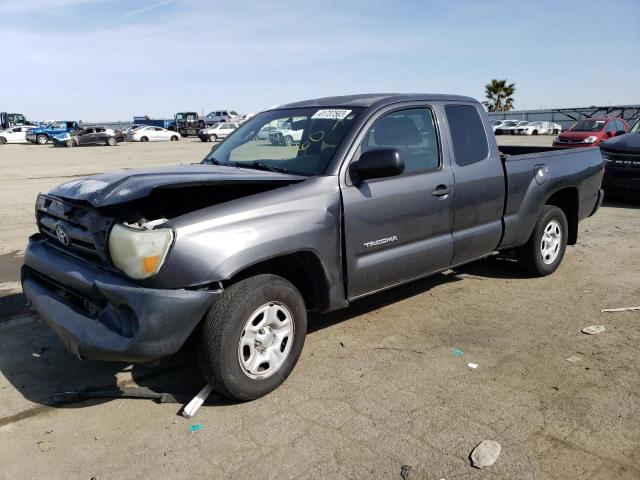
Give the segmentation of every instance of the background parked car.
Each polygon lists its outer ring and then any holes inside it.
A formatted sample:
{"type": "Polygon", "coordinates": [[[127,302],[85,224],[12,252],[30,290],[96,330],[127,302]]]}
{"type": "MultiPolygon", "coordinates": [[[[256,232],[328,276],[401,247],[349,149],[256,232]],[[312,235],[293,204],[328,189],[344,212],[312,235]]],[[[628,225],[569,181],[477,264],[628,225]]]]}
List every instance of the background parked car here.
{"type": "Polygon", "coordinates": [[[620,135],[604,141],[600,145],[600,149],[605,162],[605,170],[602,185],[606,194],[622,195],[640,200],[640,120],[638,120],[627,134],[620,135]]]}
{"type": "Polygon", "coordinates": [[[625,134],[629,129],[627,122],[622,119],[609,117],[600,117],[596,118],[587,118],[579,120],[569,129],[561,133],[553,142],[553,146],[570,147],[581,147],[598,145],[609,138],[625,134]]]}
{"type": "Polygon", "coordinates": [[[215,125],[211,127],[203,129],[198,132],[198,136],[203,142],[210,141],[215,142],[226,137],[238,128],[238,123],[233,123],[223,122],[215,125]]]}
{"type": "Polygon", "coordinates": [[[180,133],[159,127],[145,126],[131,131],[129,137],[131,141],[147,142],[150,141],[179,141],[181,137],[180,133]]]}
{"type": "MultiPolygon", "coordinates": [[[[281,145],[290,146],[300,142],[302,137],[303,128],[295,130],[292,129],[291,123],[281,123],[276,130],[272,131],[269,136],[269,139],[272,145],[281,145]]],[[[293,120],[295,121],[295,117],[293,120]]]]}
{"type": "Polygon", "coordinates": [[[11,128],[0,131],[0,144],[13,143],[29,143],[25,136],[35,127],[29,126],[16,126],[11,128]]]}
{"type": "Polygon", "coordinates": [[[269,140],[269,137],[271,133],[277,131],[277,127],[269,124],[264,126],[260,129],[256,135],[256,139],[259,140],[269,140]]]}
{"type": "Polygon", "coordinates": [[[495,135],[510,134],[514,134],[517,126],[527,122],[522,121],[518,120],[506,120],[499,126],[494,130],[495,135]]]}
{"type": "Polygon", "coordinates": [[[547,122],[528,122],[525,124],[521,124],[516,127],[515,133],[519,135],[539,135],[552,133],[547,122]]]}
{"type": "Polygon", "coordinates": [[[236,111],[230,110],[220,110],[216,111],[213,111],[208,114],[202,118],[206,124],[206,125],[211,126],[218,123],[223,122],[230,122],[239,123],[235,120],[239,120],[240,115],[236,111]]]}
{"type": "Polygon", "coordinates": [[[123,135],[125,136],[125,140],[130,140],[129,135],[134,131],[145,126],[146,125],[136,124],[131,124],[123,130],[122,131],[123,135]]]}
{"type": "Polygon", "coordinates": [[[80,128],[78,122],[72,121],[56,121],[44,127],[38,127],[31,130],[26,137],[28,141],[42,145],[46,144],[56,135],[69,132],[80,128]]]}
{"type": "Polygon", "coordinates": [[[54,146],[61,146],[72,147],[90,145],[103,145],[114,146],[119,142],[124,141],[124,135],[120,132],[116,132],[112,129],[104,127],[90,127],[82,129],[76,130],[70,132],[57,135],[52,138],[54,146]]]}

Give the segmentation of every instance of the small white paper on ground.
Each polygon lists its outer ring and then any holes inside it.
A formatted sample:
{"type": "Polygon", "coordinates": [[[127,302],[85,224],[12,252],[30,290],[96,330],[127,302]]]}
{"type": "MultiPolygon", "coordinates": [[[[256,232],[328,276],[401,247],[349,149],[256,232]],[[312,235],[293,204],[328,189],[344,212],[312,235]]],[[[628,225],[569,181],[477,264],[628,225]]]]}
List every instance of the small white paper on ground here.
{"type": "Polygon", "coordinates": [[[490,440],[484,440],[478,444],[472,452],[471,455],[472,466],[480,469],[492,465],[497,460],[501,450],[501,446],[498,442],[490,440]]]}
{"type": "Polygon", "coordinates": [[[602,325],[592,325],[582,329],[582,332],[586,334],[593,335],[601,333],[605,331],[605,327],[602,325]]]}
{"type": "Polygon", "coordinates": [[[213,387],[207,384],[201,390],[184,408],[182,412],[182,416],[186,418],[192,418],[195,414],[212,392],[213,387]]]}
{"type": "Polygon", "coordinates": [[[573,355],[565,360],[571,363],[575,363],[580,360],[580,357],[576,355],[573,355]]]}
{"type": "Polygon", "coordinates": [[[467,365],[469,368],[476,369],[478,368],[478,364],[472,363],[468,363],[467,365]]]}

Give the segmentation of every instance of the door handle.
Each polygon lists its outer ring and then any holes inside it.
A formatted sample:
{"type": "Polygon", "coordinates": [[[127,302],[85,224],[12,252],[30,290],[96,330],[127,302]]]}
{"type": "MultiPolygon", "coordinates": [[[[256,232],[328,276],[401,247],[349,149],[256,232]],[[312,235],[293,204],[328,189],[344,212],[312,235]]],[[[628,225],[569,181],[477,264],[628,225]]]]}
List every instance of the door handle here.
{"type": "Polygon", "coordinates": [[[438,197],[442,197],[447,195],[453,192],[453,188],[450,188],[445,185],[438,185],[434,191],[433,190],[432,195],[438,197]]]}

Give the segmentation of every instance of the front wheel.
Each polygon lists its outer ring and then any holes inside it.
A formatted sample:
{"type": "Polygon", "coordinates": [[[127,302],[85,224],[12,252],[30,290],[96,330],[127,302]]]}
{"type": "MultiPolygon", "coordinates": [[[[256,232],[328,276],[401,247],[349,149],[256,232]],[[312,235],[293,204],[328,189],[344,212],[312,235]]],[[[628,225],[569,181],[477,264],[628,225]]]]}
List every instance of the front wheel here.
{"type": "Polygon", "coordinates": [[[211,134],[209,137],[209,140],[212,142],[217,142],[218,138],[219,137],[215,134],[211,134]]]}
{"type": "Polygon", "coordinates": [[[170,141],[179,141],[179,137],[174,135],[175,136],[171,136],[170,141]]]}
{"type": "Polygon", "coordinates": [[[541,214],[527,243],[518,249],[518,260],[521,267],[529,273],[535,276],[545,276],[554,272],[561,263],[566,249],[568,232],[568,224],[565,214],[560,208],[549,205],[545,205],[541,214]]]}
{"type": "Polygon", "coordinates": [[[0,146],[1,144],[5,144],[7,143],[7,139],[4,137],[0,136],[0,146]]]}
{"type": "Polygon", "coordinates": [[[199,359],[200,368],[208,383],[221,394],[230,398],[243,401],[253,400],[268,394],[282,384],[294,368],[304,345],[307,323],[305,303],[298,290],[284,278],[274,275],[264,274],[248,278],[228,287],[207,313],[200,336],[199,359]]]}
{"type": "Polygon", "coordinates": [[[48,137],[45,135],[38,135],[37,134],[36,139],[37,144],[41,145],[45,145],[48,141],[48,137]]]}
{"type": "Polygon", "coordinates": [[[76,142],[74,140],[70,139],[65,142],[66,146],[67,147],[72,148],[77,146],[76,142]]]}
{"type": "Polygon", "coordinates": [[[294,142],[292,137],[287,135],[287,136],[284,137],[283,140],[284,145],[289,146],[293,145],[294,142]]]}
{"type": "Polygon", "coordinates": [[[106,142],[108,146],[114,146],[118,143],[117,142],[116,138],[112,137],[109,137],[106,142]]]}

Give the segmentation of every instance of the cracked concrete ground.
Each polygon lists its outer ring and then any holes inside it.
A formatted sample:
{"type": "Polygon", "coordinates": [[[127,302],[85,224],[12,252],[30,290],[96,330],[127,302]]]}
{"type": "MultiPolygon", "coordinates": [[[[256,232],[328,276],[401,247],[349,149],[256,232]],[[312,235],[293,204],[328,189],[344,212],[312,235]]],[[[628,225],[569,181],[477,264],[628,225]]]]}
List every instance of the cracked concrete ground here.
{"type": "Polygon", "coordinates": [[[202,408],[191,422],[177,415],[180,405],[128,399],[92,400],[62,407],[51,404],[52,394],[73,388],[141,385],[160,391],[194,393],[203,383],[188,351],[153,367],[78,361],[69,354],[35,315],[20,304],[18,269],[26,237],[33,231],[33,203],[36,193],[75,175],[136,166],[198,161],[211,145],[188,139],[177,144],[140,144],[67,150],[35,146],[0,146],[1,190],[0,223],[0,479],[141,478],[400,478],[401,465],[411,465],[413,479],[467,478],[542,479],[572,478],[629,479],[640,478],[640,312],[600,313],[601,308],[640,305],[640,205],[608,202],[597,215],[582,223],[578,246],[568,248],[564,263],[553,276],[533,279],[523,276],[512,262],[502,259],[485,260],[374,296],[346,310],[314,319],[299,363],[288,381],[271,395],[252,403],[234,404],[218,401],[202,408]],[[471,467],[468,456],[481,439],[497,440],[503,449],[496,464],[481,471],[471,467]],[[603,324],[607,331],[592,337],[579,331],[590,324],[603,324]],[[190,433],[188,426],[201,422],[203,429],[190,433]],[[479,363],[477,371],[466,367],[467,362],[479,363]],[[465,355],[453,356],[451,348],[461,349],[465,355]],[[580,358],[575,364],[565,360],[574,354],[580,358]]]}

